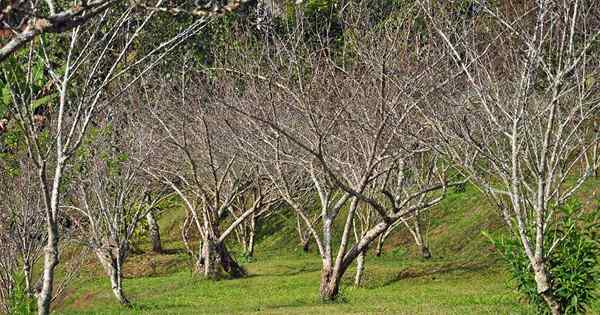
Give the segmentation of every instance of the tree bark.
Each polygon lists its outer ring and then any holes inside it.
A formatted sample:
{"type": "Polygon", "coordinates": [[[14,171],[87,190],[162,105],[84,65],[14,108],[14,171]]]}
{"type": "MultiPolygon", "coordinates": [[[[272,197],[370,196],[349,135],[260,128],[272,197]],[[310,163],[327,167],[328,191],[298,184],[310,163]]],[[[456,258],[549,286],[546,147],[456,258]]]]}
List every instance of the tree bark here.
{"type": "Polygon", "coordinates": [[[302,248],[304,253],[308,253],[310,248],[310,237],[306,238],[302,243],[302,248]]]}
{"type": "Polygon", "coordinates": [[[222,242],[218,242],[208,237],[203,243],[202,254],[203,266],[204,268],[203,273],[205,278],[216,280],[224,277],[224,272],[229,274],[232,278],[238,278],[245,277],[247,273],[233,258],[228,251],[224,243],[222,242]]]}
{"type": "Polygon", "coordinates": [[[323,268],[321,275],[320,294],[322,301],[335,301],[338,296],[339,292],[339,273],[335,273],[331,268],[323,268]]]}
{"type": "Polygon", "coordinates": [[[123,280],[122,267],[126,254],[119,251],[122,249],[107,247],[96,248],[95,253],[99,260],[111,282],[111,288],[116,298],[120,304],[131,308],[131,303],[125,296],[123,288],[123,280]]]}
{"type": "Polygon", "coordinates": [[[533,264],[535,282],[536,280],[537,290],[547,304],[553,315],[558,315],[563,314],[562,308],[560,304],[554,295],[552,288],[550,284],[550,280],[546,271],[545,264],[540,261],[533,264]]]}
{"type": "Polygon", "coordinates": [[[422,258],[427,259],[431,259],[432,257],[431,251],[429,250],[428,246],[424,244],[421,244],[419,245],[420,249],[422,258]]]}
{"type": "Polygon", "coordinates": [[[59,262],[58,235],[58,227],[51,214],[47,214],[48,228],[48,236],[47,245],[44,251],[44,263],[42,279],[42,286],[40,291],[37,296],[38,312],[39,315],[47,315],[50,311],[50,306],[53,295],[54,271],[59,262]]]}
{"type": "Polygon", "coordinates": [[[156,253],[161,253],[163,252],[160,235],[160,231],[158,223],[155,218],[154,214],[151,210],[146,216],[146,218],[149,228],[149,236],[151,241],[152,247],[152,251],[156,253]]]}
{"type": "Polygon", "coordinates": [[[361,251],[357,258],[357,263],[355,279],[354,284],[358,288],[361,284],[362,278],[364,271],[365,268],[366,250],[362,250],[364,251],[361,251]]]}

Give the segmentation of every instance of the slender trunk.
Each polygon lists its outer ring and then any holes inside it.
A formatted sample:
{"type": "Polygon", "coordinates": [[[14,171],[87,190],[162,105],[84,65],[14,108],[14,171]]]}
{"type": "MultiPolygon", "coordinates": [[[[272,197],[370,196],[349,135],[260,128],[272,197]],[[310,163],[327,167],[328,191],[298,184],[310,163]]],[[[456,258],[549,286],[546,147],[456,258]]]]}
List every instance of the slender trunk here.
{"type": "MultiPolygon", "coordinates": [[[[130,302],[126,297],[123,291],[123,279],[122,268],[126,254],[121,252],[120,249],[108,246],[104,246],[95,250],[96,255],[110,280],[113,293],[120,304],[128,307],[132,306],[130,302]]],[[[121,250],[127,250],[126,248],[121,250]]]]}
{"type": "Polygon", "coordinates": [[[47,245],[44,251],[44,264],[42,278],[42,287],[37,297],[38,311],[38,315],[47,315],[50,311],[50,306],[53,295],[54,271],[59,262],[59,250],[58,245],[59,241],[58,237],[58,228],[56,223],[49,213],[47,218],[48,224],[48,236],[47,245]]]}
{"type": "Polygon", "coordinates": [[[121,268],[113,268],[110,273],[111,287],[114,294],[120,304],[129,307],[131,306],[131,304],[124,294],[123,289],[122,281],[123,279],[122,275],[121,268]]]}
{"type": "Polygon", "coordinates": [[[33,294],[33,291],[31,285],[32,278],[31,269],[30,263],[27,260],[24,264],[23,269],[23,271],[25,279],[25,289],[29,297],[30,295],[30,298],[33,294]]]}
{"type": "Polygon", "coordinates": [[[149,235],[152,245],[152,251],[156,253],[162,253],[163,251],[161,242],[159,226],[152,211],[151,211],[147,214],[146,218],[149,228],[149,235]]]}
{"type": "Polygon", "coordinates": [[[546,271],[545,264],[541,261],[539,261],[533,264],[534,274],[538,292],[542,297],[548,306],[551,311],[552,315],[558,315],[563,314],[561,305],[560,304],[555,297],[551,286],[549,277],[546,271]]]}
{"type": "Polygon", "coordinates": [[[302,229],[302,222],[299,215],[297,215],[297,230],[304,254],[309,252],[309,247],[310,237],[307,232],[302,229]]]}
{"type": "Polygon", "coordinates": [[[254,253],[255,237],[256,223],[256,219],[254,213],[251,218],[247,245],[246,248],[246,256],[249,257],[253,257],[254,253]]]}
{"type": "Polygon", "coordinates": [[[383,245],[385,240],[384,238],[384,234],[383,234],[378,237],[378,241],[376,247],[375,254],[378,258],[379,257],[382,255],[383,251],[383,245]]]}
{"type": "Polygon", "coordinates": [[[366,250],[362,250],[364,251],[361,251],[357,258],[357,263],[355,279],[354,284],[358,288],[361,284],[362,278],[364,271],[365,268],[366,250]]]}

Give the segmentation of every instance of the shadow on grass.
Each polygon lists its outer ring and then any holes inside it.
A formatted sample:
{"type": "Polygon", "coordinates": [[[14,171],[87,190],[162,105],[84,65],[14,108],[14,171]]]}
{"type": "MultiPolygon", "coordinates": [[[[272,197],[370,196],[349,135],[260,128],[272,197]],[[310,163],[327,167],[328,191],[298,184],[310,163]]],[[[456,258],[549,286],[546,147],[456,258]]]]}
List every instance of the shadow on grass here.
{"type": "Polygon", "coordinates": [[[381,286],[382,287],[388,286],[405,279],[410,279],[423,277],[449,273],[452,272],[472,272],[481,271],[489,268],[489,265],[484,263],[462,262],[452,262],[434,266],[426,266],[421,268],[413,267],[406,268],[398,273],[393,277],[383,282],[381,286]]]}

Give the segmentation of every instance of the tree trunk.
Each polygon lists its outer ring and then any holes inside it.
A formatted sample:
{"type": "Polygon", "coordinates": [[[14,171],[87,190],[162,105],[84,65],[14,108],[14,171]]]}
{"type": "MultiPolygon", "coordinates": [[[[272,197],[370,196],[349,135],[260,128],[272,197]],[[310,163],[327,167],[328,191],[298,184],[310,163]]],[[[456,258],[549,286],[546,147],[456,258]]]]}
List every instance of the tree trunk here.
{"type": "Polygon", "coordinates": [[[44,251],[44,264],[42,278],[42,285],[37,297],[38,311],[38,315],[46,315],[50,313],[50,306],[53,296],[54,271],[59,262],[58,233],[58,228],[56,223],[49,213],[47,219],[48,223],[48,234],[47,245],[44,251]]]}
{"type": "Polygon", "coordinates": [[[33,297],[33,292],[31,284],[32,278],[31,268],[30,264],[27,260],[24,264],[23,269],[25,284],[25,289],[29,297],[33,297]]]}
{"type": "Polygon", "coordinates": [[[116,298],[120,304],[131,308],[131,303],[126,297],[123,291],[123,279],[122,268],[126,254],[120,252],[121,249],[113,247],[105,246],[94,250],[99,260],[111,282],[111,288],[116,298]]]}
{"type": "Polygon", "coordinates": [[[146,218],[149,228],[149,235],[152,245],[152,251],[156,253],[162,253],[163,251],[161,242],[159,226],[152,211],[151,211],[147,214],[146,218]]]}
{"type": "Polygon", "coordinates": [[[216,280],[222,277],[218,266],[220,265],[220,256],[216,252],[216,242],[213,240],[208,238],[203,241],[201,258],[203,266],[203,274],[205,278],[216,280]]]}
{"type": "Polygon", "coordinates": [[[253,257],[254,254],[255,238],[256,223],[254,215],[253,215],[251,220],[251,224],[248,239],[248,243],[246,249],[246,256],[249,257],[253,257]]]}
{"type": "Polygon", "coordinates": [[[334,301],[337,299],[339,292],[339,275],[336,275],[331,268],[324,268],[321,272],[321,285],[320,290],[321,300],[326,302],[329,301],[334,301]]]}
{"type": "Polygon", "coordinates": [[[256,222],[256,218],[254,212],[250,218],[248,222],[243,226],[244,231],[243,235],[244,255],[249,258],[253,257],[254,253],[255,238],[256,222]]]}
{"type": "Polygon", "coordinates": [[[357,259],[357,263],[355,279],[354,284],[358,288],[361,284],[362,278],[364,271],[365,268],[366,250],[364,250],[358,255],[357,259]]]}
{"type": "Polygon", "coordinates": [[[308,253],[310,248],[310,237],[309,237],[304,240],[303,241],[302,245],[303,251],[304,253],[308,253]]]}
{"type": "Polygon", "coordinates": [[[336,275],[331,268],[323,268],[321,275],[320,294],[322,301],[335,301],[338,296],[339,292],[339,275],[336,275]]]}
{"type": "Polygon", "coordinates": [[[224,271],[234,278],[239,278],[247,275],[246,271],[231,257],[224,243],[220,243],[212,239],[208,239],[203,242],[202,255],[204,269],[203,273],[206,278],[215,280],[222,278],[224,271]]]}
{"type": "Polygon", "coordinates": [[[121,305],[128,306],[126,307],[131,307],[131,304],[128,299],[124,295],[122,282],[123,278],[121,270],[121,268],[113,268],[110,275],[111,285],[112,290],[115,296],[121,305]]]}
{"type": "Polygon", "coordinates": [[[432,255],[427,245],[423,244],[420,244],[420,249],[422,258],[427,259],[431,259],[432,257],[432,255]]]}
{"type": "Polygon", "coordinates": [[[383,247],[385,239],[384,236],[386,234],[383,234],[379,236],[376,248],[375,254],[378,258],[379,257],[382,255],[383,251],[383,247]]]}
{"type": "Polygon", "coordinates": [[[235,278],[239,278],[247,276],[247,272],[240,266],[230,254],[225,245],[224,242],[218,244],[216,248],[218,254],[220,258],[221,265],[225,272],[227,272],[231,277],[235,278]]]}
{"type": "Polygon", "coordinates": [[[538,292],[542,297],[548,306],[551,311],[552,315],[558,315],[563,314],[561,306],[554,295],[552,288],[550,284],[550,280],[546,271],[545,264],[539,261],[533,264],[534,274],[538,292]]]}

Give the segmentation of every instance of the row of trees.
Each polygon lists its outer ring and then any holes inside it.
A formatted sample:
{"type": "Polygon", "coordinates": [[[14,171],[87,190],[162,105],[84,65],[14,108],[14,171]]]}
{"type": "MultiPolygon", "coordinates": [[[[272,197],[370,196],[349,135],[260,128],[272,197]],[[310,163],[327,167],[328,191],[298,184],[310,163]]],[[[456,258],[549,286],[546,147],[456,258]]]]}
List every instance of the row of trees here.
{"type": "Polygon", "coordinates": [[[122,268],[128,256],[134,230],[166,200],[178,200],[187,212],[181,234],[198,273],[212,279],[224,276],[244,277],[247,273],[227,248],[236,235],[248,254],[252,255],[257,221],[286,206],[297,214],[299,237],[306,249],[312,240],[322,261],[320,296],[325,300],[336,300],[344,273],[357,260],[356,284],[360,284],[367,252],[398,226],[407,227],[425,258],[431,256],[421,222],[427,211],[443,200],[449,187],[473,183],[494,203],[527,256],[539,294],[553,314],[565,312],[546,264],[552,249],[562,244],[544,244],[550,225],[559,218],[556,210],[598,169],[597,132],[600,14],[590,1],[543,1],[503,4],[468,1],[458,4],[424,0],[394,2],[379,6],[372,1],[308,3],[304,10],[293,10],[279,16],[271,3],[269,14],[246,12],[241,17],[229,16],[210,26],[201,18],[171,34],[162,33],[151,39],[146,31],[161,23],[160,12],[182,13],[184,9],[140,6],[108,6],[55,41],[43,36],[2,63],[7,122],[0,131],[7,148],[2,160],[3,179],[2,193],[6,195],[0,233],[14,241],[2,243],[18,258],[0,262],[6,271],[0,277],[6,284],[0,297],[7,296],[19,267],[26,273],[29,292],[34,293],[28,273],[44,251],[44,270],[38,292],[38,311],[45,315],[53,298],[54,269],[59,263],[60,240],[73,239],[94,251],[110,279],[113,291],[121,303],[130,305],[122,289],[122,268]],[[173,49],[202,30],[202,46],[186,46],[186,50],[173,49]],[[27,223],[27,231],[14,232],[16,219],[27,223]],[[148,44],[157,38],[166,40],[148,49],[148,44]]]}

